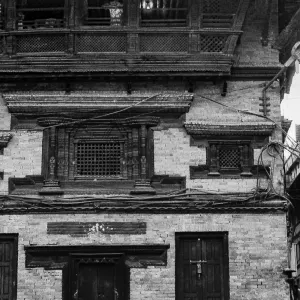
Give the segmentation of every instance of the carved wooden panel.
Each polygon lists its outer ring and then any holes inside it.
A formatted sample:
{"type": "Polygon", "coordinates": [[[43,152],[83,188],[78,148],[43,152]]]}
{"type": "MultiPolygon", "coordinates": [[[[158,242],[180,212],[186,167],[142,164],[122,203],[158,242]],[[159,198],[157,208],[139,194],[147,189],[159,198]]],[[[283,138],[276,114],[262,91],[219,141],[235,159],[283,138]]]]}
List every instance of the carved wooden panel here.
{"type": "Polygon", "coordinates": [[[95,234],[145,234],[146,232],[146,222],[47,222],[47,234],[63,234],[74,235],[95,234]]]}

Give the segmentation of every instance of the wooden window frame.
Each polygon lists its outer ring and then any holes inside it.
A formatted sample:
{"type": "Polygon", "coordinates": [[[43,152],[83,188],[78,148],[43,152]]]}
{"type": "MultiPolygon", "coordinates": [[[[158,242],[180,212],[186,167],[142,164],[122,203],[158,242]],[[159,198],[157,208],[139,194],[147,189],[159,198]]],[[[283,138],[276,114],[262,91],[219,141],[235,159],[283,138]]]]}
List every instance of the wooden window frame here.
{"type": "Polygon", "coordinates": [[[209,145],[207,154],[207,164],[209,167],[209,171],[208,175],[211,176],[227,175],[234,175],[239,174],[242,176],[252,176],[252,173],[250,171],[253,164],[253,150],[251,146],[251,141],[246,141],[209,141],[209,145]],[[238,167],[234,168],[228,168],[220,166],[220,150],[225,149],[237,149],[238,147],[240,154],[240,163],[238,167]]]}
{"type": "Polygon", "coordinates": [[[11,277],[12,275],[10,287],[11,289],[11,298],[7,300],[16,300],[17,298],[17,277],[18,257],[18,235],[17,233],[13,234],[8,234],[2,233],[4,234],[0,234],[0,243],[7,241],[8,241],[12,242],[13,246],[12,261],[12,270],[11,277]]]}
{"type": "Polygon", "coordinates": [[[57,22],[60,19],[51,18],[39,19],[35,19],[35,23],[33,24],[24,24],[24,18],[22,19],[19,14],[19,11],[21,15],[23,11],[27,11],[26,10],[35,12],[34,11],[35,8],[38,16],[40,11],[48,11],[55,10],[54,8],[48,7],[50,8],[45,7],[44,9],[39,7],[33,8],[18,8],[18,1],[22,1],[21,0],[17,0],[16,3],[15,10],[16,8],[16,29],[18,30],[22,30],[26,29],[31,30],[42,30],[63,29],[67,27],[68,26],[69,16],[69,1],[72,1],[70,0],[64,0],[64,5],[60,8],[63,12],[63,18],[61,21],[61,23],[57,22]]]}
{"type": "MultiPolygon", "coordinates": [[[[185,25],[169,26],[167,24],[168,22],[167,21],[163,22],[163,20],[168,20],[166,19],[162,19],[162,21],[157,24],[153,23],[155,24],[151,25],[143,24],[142,11],[145,9],[141,6],[146,5],[147,0],[138,0],[139,21],[139,25],[140,27],[149,28],[156,28],[160,27],[165,28],[177,28],[175,27],[181,28],[185,28],[189,27],[190,20],[191,0],[185,0],[186,4],[187,2],[186,13],[186,21],[185,25]]],[[[159,9],[155,9],[151,8],[150,10],[149,8],[149,13],[151,13],[151,10],[157,10],[159,9]]],[[[171,20],[169,23],[172,23],[171,20]]],[[[152,0],[148,0],[150,1],[152,0]]]]}
{"type": "Polygon", "coordinates": [[[89,179],[91,180],[96,178],[99,179],[127,179],[126,172],[127,171],[122,167],[126,165],[125,158],[126,160],[127,150],[125,154],[125,145],[126,141],[123,139],[118,139],[114,140],[108,139],[109,140],[101,139],[90,139],[86,141],[79,139],[77,139],[73,141],[74,151],[74,155],[75,167],[71,169],[74,171],[73,175],[74,179],[89,179]],[[106,144],[113,143],[111,142],[121,144],[120,155],[120,175],[106,175],[108,176],[102,175],[81,175],[77,173],[77,157],[78,159],[77,151],[78,151],[76,146],[80,143],[93,144],[106,144]]]}
{"type": "MultiPolygon", "coordinates": [[[[83,29],[102,29],[100,28],[107,29],[111,28],[116,29],[121,29],[126,26],[127,26],[128,20],[128,16],[127,18],[128,12],[128,8],[127,10],[129,0],[123,0],[122,13],[121,21],[119,23],[116,19],[113,23],[113,19],[110,15],[110,19],[109,24],[105,25],[101,25],[96,23],[94,24],[86,24],[82,23],[81,18],[79,15],[79,11],[83,10],[82,9],[80,5],[80,1],[82,0],[70,0],[75,2],[75,7],[74,11],[75,17],[75,27],[77,27],[83,29]]],[[[107,10],[109,10],[109,5],[107,5],[107,10]]],[[[88,9],[90,6],[88,6],[87,11],[88,9]]],[[[112,2],[114,1],[109,1],[112,2]]]]}

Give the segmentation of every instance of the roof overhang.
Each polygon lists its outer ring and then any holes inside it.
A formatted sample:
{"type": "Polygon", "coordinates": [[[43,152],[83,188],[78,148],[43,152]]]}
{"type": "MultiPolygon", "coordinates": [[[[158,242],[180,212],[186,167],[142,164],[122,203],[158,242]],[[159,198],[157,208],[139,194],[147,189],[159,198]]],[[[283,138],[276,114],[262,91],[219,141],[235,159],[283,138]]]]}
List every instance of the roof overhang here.
{"type": "Polygon", "coordinates": [[[204,136],[228,135],[239,136],[249,135],[253,136],[258,135],[271,135],[276,126],[276,125],[270,122],[264,122],[253,124],[209,124],[197,122],[185,122],[184,126],[187,131],[187,133],[191,135],[204,136]]]}
{"type": "Polygon", "coordinates": [[[42,114],[47,114],[78,113],[82,114],[91,113],[104,113],[120,111],[143,113],[147,113],[151,110],[155,112],[160,111],[164,113],[187,113],[193,100],[193,94],[187,93],[170,93],[142,94],[128,95],[125,93],[84,93],[68,94],[57,92],[37,93],[11,93],[3,95],[7,105],[9,112],[15,115],[25,115],[38,116],[42,114]]]}

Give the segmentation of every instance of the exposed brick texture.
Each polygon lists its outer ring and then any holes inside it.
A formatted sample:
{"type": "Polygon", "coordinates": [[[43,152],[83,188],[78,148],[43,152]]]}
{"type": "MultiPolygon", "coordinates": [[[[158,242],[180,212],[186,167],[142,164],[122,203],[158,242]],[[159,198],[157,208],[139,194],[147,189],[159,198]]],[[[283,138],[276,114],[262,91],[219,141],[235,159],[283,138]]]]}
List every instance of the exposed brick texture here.
{"type": "Polygon", "coordinates": [[[282,269],[287,267],[287,256],[285,214],[264,215],[256,214],[230,214],[172,215],[160,214],[156,215],[144,214],[128,215],[106,214],[96,215],[92,214],[60,215],[20,215],[0,216],[0,233],[19,233],[18,276],[18,300],[58,300],[62,298],[61,271],[45,270],[39,268],[25,269],[25,260],[24,245],[116,245],[125,244],[129,245],[146,244],[171,244],[168,253],[168,263],[166,267],[149,267],[145,269],[131,269],[130,289],[131,293],[130,300],[154,299],[175,300],[175,232],[190,232],[229,231],[230,300],[237,300],[243,299],[252,300],[289,300],[287,286],[282,275],[282,269]],[[147,222],[147,233],[139,235],[102,234],[101,232],[94,232],[85,237],[76,237],[68,235],[47,235],[47,222],[80,222],[86,218],[91,222],[109,222],[113,220],[117,222],[147,222]]]}
{"type": "Polygon", "coordinates": [[[0,179],[0,194],[7,194],[8,190],[8,179],[11,177],[24,177],[27,175],[34,175],[41,174],[42,150],[42,131],[19,131],[13,133],[13,137],[6,148],[4,148],[4,155],[0,155],[0,171],[4,170],[4,177],[2,182],[0,179]]]}

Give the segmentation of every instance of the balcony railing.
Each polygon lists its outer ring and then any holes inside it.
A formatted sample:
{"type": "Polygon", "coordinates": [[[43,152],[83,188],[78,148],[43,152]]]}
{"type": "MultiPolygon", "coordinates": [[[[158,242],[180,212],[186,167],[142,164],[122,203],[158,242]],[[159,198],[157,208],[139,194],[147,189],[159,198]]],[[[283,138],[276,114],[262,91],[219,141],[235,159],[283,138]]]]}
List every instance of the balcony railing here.
{"type": "Polygon", "coordinates": [[[195,54],[199,53],[228,54],[232,54],[233,49],[228,48],[232,45],[232,40],[236,40],[239,33],[230,30],[216,31],[202,29],[197,31],[185,29],[175,29],[159,30],[155,29],[123,30],[125,29],[117,30],[111,29],[92,30],[76,30],[62,29],[40,30],[23,30],[7,32],[0,32],[0,53],[4,55],[38,55],[42,56],[53,55],[68,55],[84,53],[91,54],[95,53],[120,54],[158,53],[163,54],[171,53],[174,54],[195,54]]]}

